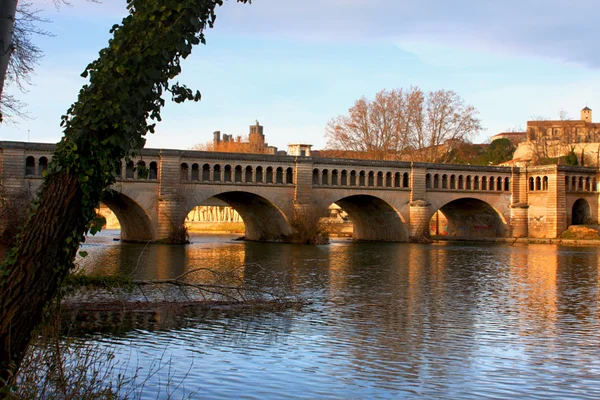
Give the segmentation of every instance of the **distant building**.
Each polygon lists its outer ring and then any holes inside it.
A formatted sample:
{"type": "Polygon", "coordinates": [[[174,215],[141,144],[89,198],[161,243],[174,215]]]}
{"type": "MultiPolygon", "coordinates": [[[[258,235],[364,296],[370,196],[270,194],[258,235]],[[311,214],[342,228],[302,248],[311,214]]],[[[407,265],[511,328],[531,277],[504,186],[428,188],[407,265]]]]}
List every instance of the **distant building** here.
{"type": "Polygon", "coordinates": [[[515,145],[527,141],[535,142],[538,141],[553,141],[559,143],[595,143],[600,142],[600,123],[592,123],[592,111],[588,106],[581,110],[579,120],[533,120],[527,121],[527,127],[526,132],[502,132],[490,137],[491,141],[504,138],[509,140],[515,145]]]}
{"type": "Polygon", "coordinates": [[[234,138],[232,134],[224,134],[221,136],[221,131],[215,131],[213,134],[213,151],[232,152],[268,154],[279,154],[277,147],[268,145],[265,141],[265,136],[263,132],[263,128],[257,120],[255,125],[251,125],[249,130],[248,141],[242,141],[242,137],[241,135],[234,138]]]}
{"type": "Polygon", "coordinates": [[[289,144],[288,147],[288,155],[295,156],[310,157],[311,155],[311,149],[312,145],[308,144],[289,144]]]}
{"type": "MultiPolygon", "coordinates": [[[[594,123],[592,119],[592,111],[588,106],[581,110],[579,120],[562,119],[556,120],[535,120],[527,121],[526,140],[520,142],[513,156],[513,161],[517,164],[535,163],[543,159],[556,159],[560,163],[560,158],[572,153],[576,154],[579,165],[598,165],[600,158],[600,123],[594,123]]],[[[502,133],[491,138],[501,137],[502,133]]]]}
{"type": "Polygon", "coordinates": [[[592,110],[586,106],[581,111],[579,120],[549,120],[527,121],[527,140],[532,141],[553,141],[559,143],[595,143],[600,142],[600,123],[592,123],[592,110]]]}

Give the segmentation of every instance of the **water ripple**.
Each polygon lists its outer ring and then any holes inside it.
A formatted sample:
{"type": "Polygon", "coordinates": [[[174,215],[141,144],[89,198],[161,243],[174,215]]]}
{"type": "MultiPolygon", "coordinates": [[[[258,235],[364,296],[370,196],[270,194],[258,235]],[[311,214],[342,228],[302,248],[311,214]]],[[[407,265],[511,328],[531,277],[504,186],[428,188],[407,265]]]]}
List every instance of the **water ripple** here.
{"type": "MultiPolygon", "coordinates": [[[[280,285],[314,302],[302,310],[273,313],[189,315],[176,324],[160,325],[160,315],[151,327],[142,327],[119,335],[97,334],[81,339],[114,350],[118,360],[151,375],[141,398],[156,399],[156,390],[171,381],[175,399],[194,392],[193,398],[230,398],[263,399],[463,398],[467,399],[546,398],[593,399],[600,390],[599,249],[533,245],[516,247],[501,245],[423,245],[340,242],[328,247],[279,246],[254,243],[234,243],[216,240],[186,247],[168,258],[158,257],[165,250],[152,247],[148,259],[158,263],[138,268],[137,272],[166,276],[206,265],[225,268],[237,263],[245,265],[243,280],[256,285],[280,285]]],[[[89,247],[90,257],[112,271],[131,270],[130,260],[139,258],[141,248],[103,244],[89,247]]]]}

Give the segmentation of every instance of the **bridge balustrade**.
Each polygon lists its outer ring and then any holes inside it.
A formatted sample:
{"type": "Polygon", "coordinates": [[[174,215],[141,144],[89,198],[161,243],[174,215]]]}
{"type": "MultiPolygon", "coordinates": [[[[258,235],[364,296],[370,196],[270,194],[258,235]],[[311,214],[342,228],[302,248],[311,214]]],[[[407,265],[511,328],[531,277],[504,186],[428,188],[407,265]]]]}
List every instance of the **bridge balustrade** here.
{"type": "Polygon", "coordinates": [[[565,190],[569,192],[599,192],[598,184],[596,178],[580,176],[574,176],[566,175],[565,178],[565,190]]]}
{"type": "Polygon", "coordinates": [[[132,159],[123,164],[122,161],[117,167],[115,177],[118,180],[153,180],[155,181],[159,179],[159,170],[157,161],[152,161],[148,164],[143,160],[139,160],[134,163],[132,159]],[[123,170],[123,166],[124,164],[124,172],[123,170]]]}
{"type": "MultiPolygon", "coordinates": [[[[280,165],[249,165],[216,162],[192,163],[184,162],[180,164],[180,181],[192,183],[257,184],[290,185],[294,184],[294,171],[292,167],[280,165]]],[[[313,170],[312,184],[316,187],[362,187],[388,189],[411,189],[410,170],[383,170],[376,168],[328,168],[318,167],[313,170]]],[[[510,191],[510,178],[506,176],[490,175],[445,174],[432,172],[426,174],[425,190],[484,191],[510,191]]],[[[160,180],[159,162],[151,157],[149,162],[142,160],[123,162],[115,175],[118,180],[160,180]],[[146,174],[140,174],[138,170],[146,170],[146,174]],[[147,170],[140,168],[148,166],[147,170]]],[[[37,160],[32,156],[26,157],[25,176],[40,176],[48,167],[48,157],[41,157],[37,160]]],[[[597,191],[596,179],[573,177],[566,182],[567,190],[597,191]]],[[[540,177],[540,184],[535,180],[527,187],[531,190],[548,190],[547,178],[540,177]]]]}
{"type": "Polygon", "coordinates": [[[534,177],[529,177],[528,186],[528,190],[531,192],[544,191],[548,191],[549,189],[549,184],[548,177],[546,176],[536,176],[534,177]]]}
{"type": "MultiPolygon", "coordinates": [[[[154,161],[150,162],[148,167],[146,170],[146,162],[142,160],[139,160],[135,163],[131,160],[124,164],[120,163],[116,169],[115,178],[118,180],[159,180],[158,162],[154,161]],[[124,172],[123,169],[123,165],[125,165],[124,172]]],[[[44,156],[39,158],[36,168],[35,158],[29,155],[26,159],[25,177],[41,177],[48,168],[49,163],[48,158],[44,156]]]]}
{"type": "Polygon", "coordinates": [[[426,173],[426,179],[425,186],[427,190],[445,190],[468,191],[510,191],[510,177],[502,176],[494,176],[464,175],[432,173],[426,173]]]}
{"type": "Polygon", "coordinates": [[[48,168],[48,157],[44,156],[39,157],[36,164],[36,158],[33,156],[27,156],[25,160],[25,177],[42,177],[44,173],[48,168]]]}
{"type": "Polygon", "coordinates": [[[288,185],[293,184],[293,168],[280,166],[268,166],[240,165],[217,163],[193,163],[190,168],[187,163],[180,164],[180,181],[184,182],[238,184],[269,184],[288,185]]]}
{"type": "Polygon", "coordinates": [[[312,176],[312,185],[318,187],[358,187],[381,188],[396,188],[409,189],[410,176],[408,172],[399,172],[370,170],[348,169],[340,169],[336,168],[331,170],[327,168],[314,168],[312,176]]]}
{"type": "Polygon", "coordinates": [[[36,161],[36,156],[30,155],[25,158],[25,163],[24,176],[28,178],[41,178],[44,174],[44,173],[48,168],[49,160],[48,162],[48,157],[44,156],[40,156],[36,161]]]}

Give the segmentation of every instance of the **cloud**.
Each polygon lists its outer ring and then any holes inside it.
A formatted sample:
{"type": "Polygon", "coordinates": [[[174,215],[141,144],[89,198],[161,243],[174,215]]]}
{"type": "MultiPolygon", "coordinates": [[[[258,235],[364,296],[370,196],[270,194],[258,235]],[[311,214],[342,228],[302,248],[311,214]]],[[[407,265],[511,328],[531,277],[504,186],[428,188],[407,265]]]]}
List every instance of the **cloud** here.
{"type": "Polygon", "coordinates": [[[230,0],[218,13],[218,28],[231,33],[238,33],[285,36],[296,39],[314,41],[350,42],[380,40],[409,41],[419,40],[436,44],[503,54],[549,58],[586,65],[595,68],[600,67],[600,54],[595,51],[595,39],[600,35],[600,27],[589,18],[600,13],[600,3],[596,0],[583,0],[576,2],[561,0],[454,0],[305,0],[301,2],[274,0],[256,0],[250,5],[235,4],[230,0]]]}
{"type": "MultiPolygon", "coordinates": [[[[239,4],[232,0],[228,0],[217,12],[217,29],[224,33],[257,35],[313,42],[347,42],[392,41],[396,43],[418,43],[478,51],[490,54],[529,56],[548,58],[595,68],[600,68],[600,53],[595,52],[595,38],[600,36],[600,25],[594,23],[589,17],[600,13],[600,2],[596,0],[582,0],[575,2],[563,0],[370,0],[307,0],[301,1],[255,0],[250,4],[239,4]]],[[[105,0],[100,4],[82,0],[72,0],[70,6],[63,6],[57,11],[64,16],[77,16],[85,19],[108,18],[116,23],[126,14],[125,0],[105,0]]],[[[53,0],[32,0],[34,4],[52,14],[53,0]]]]}

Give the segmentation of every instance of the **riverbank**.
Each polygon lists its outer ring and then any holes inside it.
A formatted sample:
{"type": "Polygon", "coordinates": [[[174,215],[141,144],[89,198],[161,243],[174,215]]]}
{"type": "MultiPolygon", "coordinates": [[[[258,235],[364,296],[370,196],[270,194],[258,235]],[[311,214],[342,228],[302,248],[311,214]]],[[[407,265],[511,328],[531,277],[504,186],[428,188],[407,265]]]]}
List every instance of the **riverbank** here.
{"type": "Polygon", "coordinates": [[[245,226],[243,222],[208,222],[188,221],[184,224],[190,233],[224,234],[244,234],[245,230],[245,226]]]}
{"type": "Polygon", "coordinates": [[[454,237],[450,238],[442,237],[432,237],[433,242],[475,242],[473,243],[482,242],[509,243],[513,244],[517,243],[522,244],[559,244],[575,246],[595,246],[600,245],[600,225],[572,225],[558,238],[506,238],[460,238],[454,237]]]}
{"type": "MultiPolygon", "coordinates": [[[[208,234],[238,234],[243,235],[245,232],[245,226],[243,222],[209,222],[187,221],[185,225],[189,233],[208,234]]],[[[324,223],[322,226],[325,232],[331,237],[351,237],[353,232],[353,224],[349,223],[324,223]]]]}
{"type": "Polygon", "coordinates": [[[558,244],[578,246],[600,246],[600,239],[574,239],[552,238],[457,238],[455,237],[444,239],[432,237],[432,243],[444,243],[448,242],[467,243],[499,243],[522,244],[558,244]]]}

